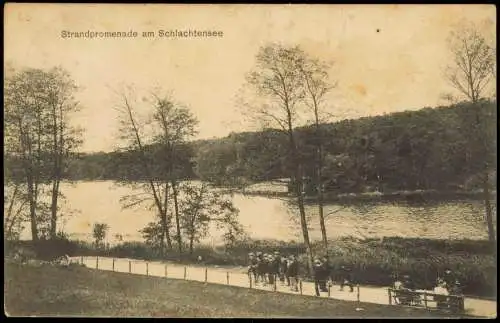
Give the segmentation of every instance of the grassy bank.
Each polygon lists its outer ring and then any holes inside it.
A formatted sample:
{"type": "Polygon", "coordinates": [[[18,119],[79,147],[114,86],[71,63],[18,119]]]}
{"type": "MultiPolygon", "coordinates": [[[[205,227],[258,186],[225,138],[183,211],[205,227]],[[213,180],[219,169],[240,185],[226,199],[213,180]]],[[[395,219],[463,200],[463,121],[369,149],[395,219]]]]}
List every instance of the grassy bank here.
{"type": "Polygon", "coordinates": [[[353,302],[292,295],[227,286],[187,281],[100,271],[77,266],[64,268],[47,265],[30,265],[6,264],[4,289],[6,314],[10,316],[26,316],[30,315],[45,316],[59,315],[84,316],[153,317],[375,317],[444,317],[450,315],[423,309],[361,303],[362,311],[356,311],[357,304],[353,302]]]}
{"type": "MultiPolygon", "coordinates": [[[[393,238],[358,240],[350,238],[339,239],[330,241],[329,248],[330,262],[335,270],[344,264],[352,266],[357,283],[364,285],[387,286],[393,282],[394,274],[410,274],[419,288],[432,288],[438,274],[448,268],[452,270],[462,285],[465,295],[491,298],[496,296],[496,252],[487,241],[465,240],[441,240],[402,238],[393,238]]],[[[239,243],[228,249],[223,247],[213,248],[199,245],[192,255],[179,255],[177,251],[169,251],[166,256],[161,257],[159,251],[143,243],[135,242],[124,243],[105,250],[97,250],[89,244],[75,241],[63,241],[54,246],[48,244],[34,251],[44,258],[49,258],[55,250],[72,255],[124,257],[148,260],[167,260],[188,263],[198,262],[196,257],[201,256],[205,265],[247,266],[247,254],[251,251],[273,252],[277,250],[286,255],[297,254],[302,264],[301,275],[307,280],[305,249],[301,243],[274,241],[249,240],[239,243]]],[[[312,246],[316,255],[323,255],[324,251],[318,242],[312,246]]],[[[25,248],[30,249],[30,242],[23,242],[25,248]]]]}

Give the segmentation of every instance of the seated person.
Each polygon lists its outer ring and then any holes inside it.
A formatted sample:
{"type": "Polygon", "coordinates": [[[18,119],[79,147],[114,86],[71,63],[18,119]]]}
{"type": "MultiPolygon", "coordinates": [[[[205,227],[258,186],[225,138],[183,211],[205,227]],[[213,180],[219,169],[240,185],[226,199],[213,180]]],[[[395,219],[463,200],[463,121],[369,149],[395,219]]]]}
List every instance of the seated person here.
{"type": "Polygon", "coordinates": [[[435,299],[438,308],[445,308],[447,307],[447,303],[446,303],[449,293],[446,282],[442,279],[439,278],[437,282],[436,286],[433,291],[435,294],[439,294],[439,296],[434,296],[434,301],[435,299]]]}
{"type": "MultiPolygon", "coordinates": [[[[450,301],[450,307],[454,310],[462,310],[464,309],[464,305],[463,298],[451,298],[450,301]]],[[[462,289],[460,284],[458,280],[454,282],[454,283],[448,290],[450,295],[461,296],[463,296],[462,289]]]]}
{"type": "Polygon", "coordinates": [[[411,292],[415,290],[415,286],[409,275],[405,275],[402,282],[399,282],[398,286],[399,286],[397,295],[396,299],[399,304],[406,305],[412,305],[412,303],[417,303],[418,305],[420,297],[418,295],[414,295],[404,292],[411,292]]]}

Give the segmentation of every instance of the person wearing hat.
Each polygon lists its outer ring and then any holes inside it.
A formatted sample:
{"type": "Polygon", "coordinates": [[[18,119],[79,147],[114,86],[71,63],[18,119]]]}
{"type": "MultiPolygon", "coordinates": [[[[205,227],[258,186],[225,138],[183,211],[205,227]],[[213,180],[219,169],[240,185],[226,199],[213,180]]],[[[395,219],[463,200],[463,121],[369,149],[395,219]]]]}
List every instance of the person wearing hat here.
{"type": "Polygon", "coordinates": [[[447,306],[447,302],[446,304],[447,299],[447,295],[449,295],[449,292],[447,288],[446,283],[443,279],[439,278],[438,278],[436,286],[433,290],[434,294],[438,294],[434,296],[434,301],[435,299],[437,308],[446,308],[447,306]]]}
{"type": "Polygon", "coordinates": [[[290,281],[290,287],[292,291],[298,292],[298,273],[299,269],[298,262],[295,257],[294,255],[290,255],[288,260],[287,267],[287,272],[286,274],[290,281]]]}
{"type": "Polygon", "coordinates": [[[262,252],[257,252],[257,266],[256,270],[257,274],[257,282],[259,282],[265,285],[265,265],[266,267],[264,255],[263,256],[262,252]]]}
{"type": "Polygon", "coordinates": [[[267,282],[272,286],[274,283],[274,265],[274,258],[272,254],[268,254],[266,260],[266,272],[267,282]]]}
{"type": "Polygon", "coordinates": [[[329,283],[329,284],[333,283],[334,279],[333,269],[329,262],[328,255],[327,257],[326,255],[321,258],[323,270],[325,275],[325,279],[330,282],[329,283]]]}
{"type": "Polygon", "coordinates": [[[443,279],[446,283],[447,287],[450,288],[455,284],[456,279],[454,276],[453,272],[448,268],[444,271],[443,275],[443,279]]]}
{"type": "Polygon", "coordinates": [[[253,277],[254,282],[257,282],[257,263],[258,265],[257,259],[254,253],[252,252],[250,252],[248,256],[249,258],[248,274],[251,280],[253,277]]]}
{"type": "Polygon", "coordinates": [[[320,296],[320,291],[323,292],[328,291],[326,288],[326,280],[324,268],[322,263],[320,259],[319,258],[315,258],[313,264],[314,281],[315,287],[316,296],[320,296]]]}
{"type": "Polygon", "coordinates": [[[343,291],[344,287],[345,286],[349,286],[350,290],[350,292],[354,292],[353,280],[353,276],[350,267],[346,265],[341,265],[340,270],[340,291],[343,291]]]}
{"type": "Polygon", "coordinates": [[[275,251],[274,254],[275,255],[271,255],[270,260],[270,276],[272,276],[272,284],[274,284],[274,281],[279,278],[280,272],[280,267],[281,259],[279,251],[275,251]]]}
{"type": "Polygon", "coordinates": [[[404,275],[404,279],[403,283],[404,287],[405,288],[411,291],[414,291],[416,288],[414,282],[411,278],[410,275],[404,275]]]}
{"type": "Polygon", "coordinates": [[[284,285],[286,279],[287,285],[288,286],[290,286],[290,281],[286,274],[287,268],[287,258],[284,256],[280,256],[279,261],[280,259],[279,270],[279,278],[282,285],[284,285]]]}
{"type": "MultiPolygon", "coordinates": [[[[452,298],[450,304],[450,308],[454,311],[460,311],[464,310],[464,302],[463,298],[452,298]]],[[[460,282],[457,279],[449,289],[449,293],[452,295],[459,296],[463,296],[462,289],[460,282]]]]}

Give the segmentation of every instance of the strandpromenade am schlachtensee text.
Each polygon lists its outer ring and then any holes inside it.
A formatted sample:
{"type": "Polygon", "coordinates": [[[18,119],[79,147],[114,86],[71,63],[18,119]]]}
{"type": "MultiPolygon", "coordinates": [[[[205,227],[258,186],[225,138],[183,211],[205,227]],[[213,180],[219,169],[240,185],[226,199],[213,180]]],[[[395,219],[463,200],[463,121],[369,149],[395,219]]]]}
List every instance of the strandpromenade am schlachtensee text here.
{"type": "Polygon", "coordinates": [[[61,38],[68,39],[68,38],[89,39],[118,38],[192,38],[222,38],[224,35],[223,31],[219,30],[180,29],[160,29],[155,31],[137,31],[133,30],[125,31],[95,31],[91,30],[83,31],[73,31],[65,30],[61,31],[61,38]]]}

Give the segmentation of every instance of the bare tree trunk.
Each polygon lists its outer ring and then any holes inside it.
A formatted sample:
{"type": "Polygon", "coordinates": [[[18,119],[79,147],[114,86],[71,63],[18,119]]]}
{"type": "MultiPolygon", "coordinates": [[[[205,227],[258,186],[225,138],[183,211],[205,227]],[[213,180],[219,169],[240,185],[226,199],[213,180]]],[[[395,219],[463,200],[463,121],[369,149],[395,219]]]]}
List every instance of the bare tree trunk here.
{"type": "Polygon", "coordinates": [[[171,182],[172,185],[174,202],[175,216],[176,225],[177,233],[176,238],[177,236],[177,241],[178,245],[179,253],[182,254],[182,239],[180,225],[180,218],[178,204],[178,194],[177,185],[174,179],[171,182]]]}
{"type": "Polygon", "coordinates": [[[302,192],[303,186],[303,181],[299,170],[298,172],[300,176],[296,176],[296,183],[297,199],[300,215],[301,228],[308,257],[308,271],[311,275],[312,271],[312,263],[313,255],[309,237],[306,217],[304,205],[304,201],[302,192]]]}
{"type": "Polygon", "coordinates": [[[290,147],[293,158],[295,183],[295,190],[300,216],[300,220],[303,237],[308,257],[308,272],[312,273],[313,266],[312,268],[313,255],[308,232],[307,222],[304,205],[303,190],[303,180],[301,168],[301,163],[297,149],[296,143],[295,141],[292,123],[292,119],[290,114],[288,114],[288,130],[290,143],[290,147]]]}
{"type": "Polygon", "coordinates": [[[318,175],[317,192],[318,190],[317,197],[318,212],[319,214],[320,225],[322,236],[322,241],[325,249],[325,253],[328,254],[328,241],[327,234],[324,217],[324,200],[323,191],[321,163],[318,167],[318,175]]]}
{"type": "Polygon", "coordinates": [[[123,97],[125,105],[126,110],[137,146],[138,146],[141,157],[141,160],[148,176],[148,182],[153,194],[154,201],[160,215],[167,212],[166,207],[164,208],[160,200],[159,193],[153,179],[152,173],[149,167],[148,163],[146,159],[144,146],[143,146],[142,142],[137,125],[132,112],[132,108],[129,103],[127,97],[124,95],[123,97]]]}
{"type": "Polygon", "coordinates": [[[59,184],[60,182],[57,178],[53,183],[52,193],[51,214],[50,231],[50,235],[51,239],[55,239],[57,234],[57,208],[58,204],[59,184]]]}
{"type": "MultiPolygon", "coordinates": [[[[485,210],[485,218],[487,226],[488,232],[488,237],[489,241],[493,244],[495,243],[496,239],[495,229],[493,224],[492,209],[490,200],[489,183],[489,163],[487,159],[489,151],[488,146],[487,139],[481,130],[481,126],[482,124],[479,112],[480,105],[475,107],[475,115],[476,119],[475,130],[478,138],[484,149],[483,154],[484,159],[485,157],[484,166],[484,174],[482,180],[485,210]]],[[[473,97],[473,102],[478,104],[478,100],[473,97]]]]}
{"type": "Polygon", "coordinates": [[[191,235],[189,245],[189,249],[190,255],[192,255],[194,250],[193,251],[194,247],[194,235],[191,235]]]}
{"type": "Polygon", "coordinates": [[[324,217],[324,207],[323,184],[323,177],[322,173],[323,163],[323,141],[322,143],[323,138],[321,135],[318,112],[316,104],[314,100],[315,104],[316,133],[317,137],[317,181],[316,185],[317,189],[317,199],[318,211],[322,236],[322,240],[325,252],[328,256],[328,241],[327,234],[324,217]]]}
{"type": "Polygon", "coordinates": [[[161,215],[162,231],[161,246],[160,244],[162,256],[164,256],[165,242],[165,238],[167,241],[167,246],[170,250],[172,248],[172,244],[170,236],[168,221],[167,216],[167,210],[168,210],[167,206],[168,200],[169,186],[168,182],[166,183],[165,184],[165,195],[163,212],[161,215]]]}
{"type": "Polygon", "coordinates": [[[28,195],[30,210],[30,220],[31,228],[32,240],[34,241],[38,241],[38,229],[37,224],[36,207],[36,203],[34,197],[33,182],[32,175],[28,173],[27,177],[28,189],[28,195]]]}
{"type": "Polygon", "coordinates": [[[15,182],[14,190],[12,194],[11,200],[10,200],[6,216],[6,221],[5,221],[8,227],[6,232],[8,236],[10,236],[12,231],[13,223],[14,225],[15,219],[13,215],[12,216],[13,207],[15,203],[15,200],[18,194],[19,188],[19,184],[15,182]]]}
{"type": "Polygon", "coordinates": [[[496,240],[496,236],[494,227],[493,223],[492,210],[490,199],[488,176],[487,168],[486,171],[483,181],[483,187],[484,199],[486,215],[486,220],[488,231],[488,237],[490,242],[494,244],[496,240]]]}
{"type": "Polygon", "coordinates": [[[23,161],[26,174],[27,192],[30,210],[30,220],[32,240],[35,242],[38,241],[38,229],[37,225],[36,204],[36,189],[34,189],[33,168],[33,160],[31,146],[31,142],[28,134],[23,133],[23,128],[21,122],[19,122],[20,138],[21,144],[21,148],[23,152],[23,161]],[[26,149],[28,152],[28,156],[26,156],[26,149]]]}

